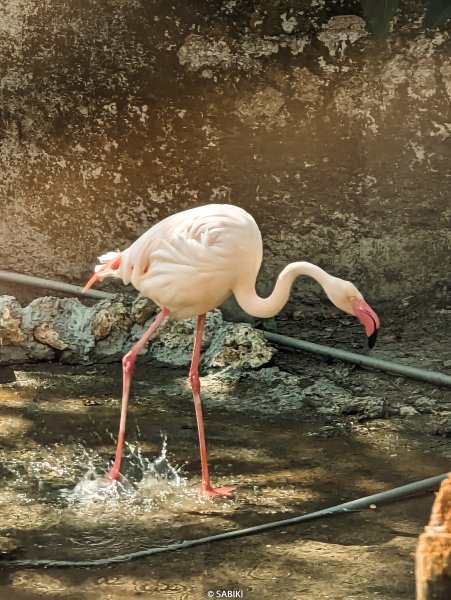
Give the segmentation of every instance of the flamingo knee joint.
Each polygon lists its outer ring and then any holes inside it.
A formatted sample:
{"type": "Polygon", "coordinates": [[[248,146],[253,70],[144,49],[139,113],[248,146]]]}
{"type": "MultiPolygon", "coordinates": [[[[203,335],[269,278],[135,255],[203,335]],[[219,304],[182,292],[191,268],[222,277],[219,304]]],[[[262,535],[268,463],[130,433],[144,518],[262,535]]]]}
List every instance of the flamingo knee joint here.
{"type": "Polygon", "coordinates": [[[200,379],[198,373],[194,373],[189,375],[189,379],[193,392],[198,393],[200,392],[200,379]]]}

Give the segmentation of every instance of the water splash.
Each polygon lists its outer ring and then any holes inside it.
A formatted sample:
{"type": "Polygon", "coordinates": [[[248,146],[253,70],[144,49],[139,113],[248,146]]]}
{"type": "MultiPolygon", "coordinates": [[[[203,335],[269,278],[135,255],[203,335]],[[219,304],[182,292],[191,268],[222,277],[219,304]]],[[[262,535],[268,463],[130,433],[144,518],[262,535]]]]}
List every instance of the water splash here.
{"type": "Polygon", "coordinates": [[[162,446],[160,454],[157,458],[151,460],[143,456],[140,449],[135,445],[127,444],[127,453],[123,461],[122,476],[119,481],[111,481],[106,478],[107,469],[104,460],[98,454],[83,447],[79,448],[81,461],[85,466],[85,472],[73,488],[60,490],[60,498],[69,506],[81,505],[88,506],[96,503],[122,505],[140,505],[144,508],[152,509],[170,500],[179,500],[183,497],[190,497],[194,494],[187,485],[187,481],[181,474],[181,468],[170,463],[167,454],[167,437],[162,434],[162,446]]]}

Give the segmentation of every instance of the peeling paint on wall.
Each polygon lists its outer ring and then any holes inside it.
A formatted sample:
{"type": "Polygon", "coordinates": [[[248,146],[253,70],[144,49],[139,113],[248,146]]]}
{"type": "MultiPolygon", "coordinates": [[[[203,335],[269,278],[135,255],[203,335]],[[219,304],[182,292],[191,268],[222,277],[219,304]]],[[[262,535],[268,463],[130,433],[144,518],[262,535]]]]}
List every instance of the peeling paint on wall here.
{"type": "Polygon", "coordinates": [[[343,15],[330,18],[328,22],[323,25],[322,31],[319,32],[317,37],[327,48],[331,57],[343,57],[347,47],[351,47],[359,40],[366,37],[368,34],[365,22],[362,18],[354,15],[343,15]]]}

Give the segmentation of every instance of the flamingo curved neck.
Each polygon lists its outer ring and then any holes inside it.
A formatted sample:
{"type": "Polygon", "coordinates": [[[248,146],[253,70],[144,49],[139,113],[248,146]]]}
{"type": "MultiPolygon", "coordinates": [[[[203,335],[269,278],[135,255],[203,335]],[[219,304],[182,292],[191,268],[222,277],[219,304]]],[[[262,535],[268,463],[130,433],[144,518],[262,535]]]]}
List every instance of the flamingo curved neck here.
{"type": "Polygon", "coordinates": [[[266,298],[262,298],[256,293],[255,286],[255,281],[242,283],[235,287],[233,292],[240,307],[250,315],[261,318],[270,318],[277,314],[284,306],[288,300],[292,286],[296,278],[302,275],[308,276],[314,279],[323,287],[331,277],[330,275],[316,265],[306,262],[296,262],[288,265],[283,269],[279,275],[273,291],[270,296],[266,298]]]}

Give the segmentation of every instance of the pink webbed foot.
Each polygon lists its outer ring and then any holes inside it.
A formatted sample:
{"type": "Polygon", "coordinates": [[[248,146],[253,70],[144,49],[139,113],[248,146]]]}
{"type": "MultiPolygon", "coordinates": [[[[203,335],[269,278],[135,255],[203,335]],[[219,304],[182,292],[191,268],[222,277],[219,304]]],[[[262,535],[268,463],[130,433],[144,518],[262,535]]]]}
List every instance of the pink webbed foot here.
{"type": "Polygon", "coordinates": [[[200,495],[207,498],[212,498],[220,496],[229,496],[233,494],[237,487],[224,487],[214,488],[210,485],[203,485],[199,490],[200,495]]]}

